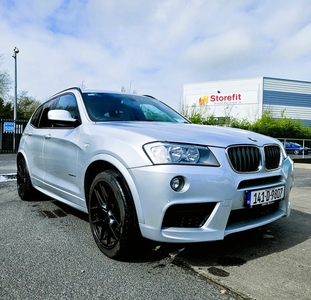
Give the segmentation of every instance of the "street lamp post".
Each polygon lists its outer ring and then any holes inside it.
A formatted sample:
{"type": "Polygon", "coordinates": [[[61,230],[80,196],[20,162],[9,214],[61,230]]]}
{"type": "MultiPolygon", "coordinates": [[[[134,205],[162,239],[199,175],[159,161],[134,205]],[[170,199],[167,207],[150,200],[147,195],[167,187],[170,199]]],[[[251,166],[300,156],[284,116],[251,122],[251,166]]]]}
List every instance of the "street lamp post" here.
{"type": "Polygon", "coordinates": [[[13,54],[12,56],[15,60],[15,92],[14,109],[14,123],[17,119],[17,55],[19,52],[19,50],[16,46],[13,50],[13,54]]]}
{"type": "Polygon", "coordinates": [[[14,151],[16,147],[15,143],[16,133],[16,121],[18,116],[17,109],[17,55],[19,52],[19,50],[16,46],[13,50],[13,53],[12,57],[14,58],[15,62],[15,89],[14,106],[14,130],[13,145],[13,149],[14,151]]]}

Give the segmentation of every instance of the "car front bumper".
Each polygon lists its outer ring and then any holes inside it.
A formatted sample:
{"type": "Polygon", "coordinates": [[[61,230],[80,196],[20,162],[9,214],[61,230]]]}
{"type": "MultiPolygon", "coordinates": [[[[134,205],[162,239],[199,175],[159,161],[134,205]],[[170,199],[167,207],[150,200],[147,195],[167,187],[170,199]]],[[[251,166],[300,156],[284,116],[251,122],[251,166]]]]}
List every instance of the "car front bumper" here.
{"type": "Polygon", "coordinates": [[[134,198],[135,205],[141,207],[138,214],[139,225],[142,235],[149,239],[161,242],[173,242],[180,243],[209,241],[223,239],[226,235],[258,227],[275,221],[290,214],[290,205],[289,196],[293,181],[293,164],[290,158],[285,158],[282,168],[271,171],[262,170],[255,173],[236,173],[228,165],[219,167],[172,165],[165,165],[151,166],[129,169],[135,186],[129,188],[135,188],[137,192],[134,198]],[[256,214],[254,208],[245,208],[245,197],[246,191],[276,187],[285,185],[285,194],[284,199],[269,206],[257,209],[256,214]],[[179,192],[174,192],[170,186],[170,180],[176,176],[183,176],[185,180],[185,187],[179,192]],[[208,203],[212,204],[206,209],[206,217],[197,223],[192,219],[204,215],[204,206],[199,206],[208,203]],[[179,209],[182,205],[189,205],[189,211],[183,209],[181,214],[179,209]],[[171,223],[169,218],[177,219],[171,223]]]}

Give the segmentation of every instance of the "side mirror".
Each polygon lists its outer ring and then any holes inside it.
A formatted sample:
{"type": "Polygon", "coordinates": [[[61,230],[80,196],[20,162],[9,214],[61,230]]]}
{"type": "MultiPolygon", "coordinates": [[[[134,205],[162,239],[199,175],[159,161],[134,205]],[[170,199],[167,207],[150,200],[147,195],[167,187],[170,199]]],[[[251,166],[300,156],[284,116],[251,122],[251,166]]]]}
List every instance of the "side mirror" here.
{"type": "Polygon", "coordinates": [[[52,110],[48,111],[48,119],[57,126],[75,126],[79,124],[79,121],[76,119],[72,118],[72,117],[69,111],[65,110],[55,109],[57,110],[52,110]]]}

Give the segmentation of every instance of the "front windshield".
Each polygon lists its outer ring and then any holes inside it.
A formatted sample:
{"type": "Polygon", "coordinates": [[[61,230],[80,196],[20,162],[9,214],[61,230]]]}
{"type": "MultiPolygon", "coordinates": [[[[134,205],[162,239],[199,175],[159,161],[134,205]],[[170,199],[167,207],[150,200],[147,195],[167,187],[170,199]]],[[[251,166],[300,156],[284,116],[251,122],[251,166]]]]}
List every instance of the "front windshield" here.
{"type": "Polygon", "coordinates": [[[172,109],[161,102],[151,97],[135,95],[107,93],[90,93],[82,93],[85,106],[88,114],[91,120],[96,122],[111,121],[143,121],[188,123],[188,121],[172,109]]]}

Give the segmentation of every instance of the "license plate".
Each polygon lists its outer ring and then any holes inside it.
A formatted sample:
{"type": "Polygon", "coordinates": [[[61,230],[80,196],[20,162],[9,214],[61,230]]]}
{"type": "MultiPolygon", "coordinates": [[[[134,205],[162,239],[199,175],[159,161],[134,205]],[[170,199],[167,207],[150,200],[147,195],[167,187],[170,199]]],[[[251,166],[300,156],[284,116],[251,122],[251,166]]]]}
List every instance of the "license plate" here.
{"type": "Polygon", "coordinates": [[[266,205],[271,204],[276,201],[284,198],[285,188],[284,186],[278,186],[280,187],[275,187],[273,188],[246,192],[246,205],[247,207],[251,207],[259,205],[266,205]]]}

